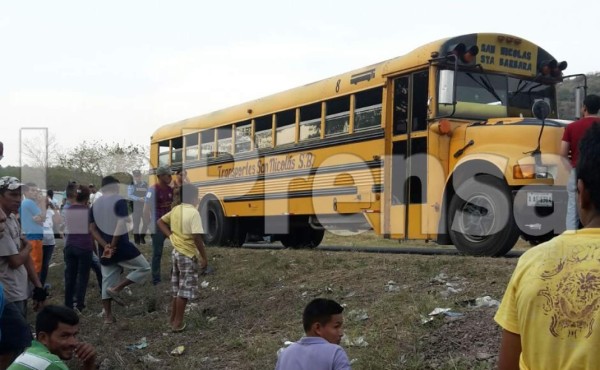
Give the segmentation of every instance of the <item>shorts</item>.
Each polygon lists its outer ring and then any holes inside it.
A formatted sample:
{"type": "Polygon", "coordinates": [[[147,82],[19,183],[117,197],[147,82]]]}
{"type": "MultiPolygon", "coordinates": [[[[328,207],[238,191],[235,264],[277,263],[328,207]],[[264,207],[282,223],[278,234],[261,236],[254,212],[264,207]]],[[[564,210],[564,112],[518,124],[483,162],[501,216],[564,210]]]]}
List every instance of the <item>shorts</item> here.
{"type": "Polygon", "coordinates": [[[198,287],[199,267],[198,262],[196,257],[191,258],[185,255],[180,253],[175,249],[172,250],[172,271],[171,280],[173,297],[179,297],[189,299],[193,299],[197,297],[198,287]]]}
{"type": "Polygon", "coordinates": [[[24,301],[19,302],[12,302],[5,305],[4,310],[0,319],[0,331],[3,334],[0,339],[0,354],[16,353],[18,354],[23,352],[27,347],[31,346],[32,340],[33,339],[30,328],[24,316],[24,301]]]}

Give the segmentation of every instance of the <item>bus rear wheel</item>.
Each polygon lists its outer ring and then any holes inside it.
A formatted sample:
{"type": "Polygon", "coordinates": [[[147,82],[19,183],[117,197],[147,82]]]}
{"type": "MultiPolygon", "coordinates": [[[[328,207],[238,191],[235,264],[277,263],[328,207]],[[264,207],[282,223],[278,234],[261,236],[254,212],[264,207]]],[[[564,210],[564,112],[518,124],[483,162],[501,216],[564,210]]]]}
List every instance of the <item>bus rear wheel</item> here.
{"type": "Polygon", "coordinates": [[[489,175],[484,175],[474,178],[467,179],[457,190],[450,203],[448,216],[449,234],[453,243],[458,250],[465,254],[479,256],[502,256],[512,249],[520,234],[513,217],[512,199],[507,185],[499,178],[489,175]]]}
{"type": "Polygon", "coordinates": [[[290,231],[288,234],[280,236],[280,240],[284,247],[297,249],[304,248],[315,248],[319,246],[323,239],[324,235],[324,229],[315,229],[308,225],[291,227],[290,231]]]}
{"type": "Polygon", "coordinates": [[[212,199],[203,203],[201,207],[201,214],[203,222],[204,233],[203,235],[204,243],[209,246],[227,246],[233,227],[231,219],[224,216],[223,210],[220,204],[217,200],[212,199]]]}

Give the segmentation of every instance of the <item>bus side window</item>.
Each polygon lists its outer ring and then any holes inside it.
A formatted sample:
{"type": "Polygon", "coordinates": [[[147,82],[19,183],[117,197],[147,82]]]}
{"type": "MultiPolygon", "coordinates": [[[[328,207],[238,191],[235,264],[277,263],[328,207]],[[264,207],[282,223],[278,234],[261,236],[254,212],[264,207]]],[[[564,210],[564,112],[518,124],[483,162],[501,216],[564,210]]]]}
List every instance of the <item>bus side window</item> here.
{"type": "Polygon", "coordinates": [[[199,134],[197,132],[192,134],[187,135],[184,137],[185,143],[185,154],[184,159],[187,163],[187,161],[193,161],[198,159],[199,150],[198,143],[199,138],[199,134]]]}
{"type": "Polygon", "coordinates": [[[171,140],[171,165],[178,164],[182,163],[183,151],[183,139],[184,138],[180,137],[179,138],[175,138],[171,140]]]}
{"type": "Polygon", "coordinates": [[[313,139],[320,138],[321,134],[321,103],[316,103],[306,106],[300,108],[300,126],[299,141],[303,141],[313,139]]]}
{"type": "Polygon", "coordinates": [[[235,131],[235,152],[238,153],[246,152],[251,150],[251,129],[252,129],[250,121],[245,121],[237,124],[235,131]]]}
{"type": "Polygon", "coordinates": [[[228,154],[232,154],[232,125],[227,125],[229,126],[221,127],[217,128],[217,155],[222,156],[228,154]]]}
{"type": "Polygon", "coordinates": [[[256,148],[260,149],[267,148],[272,148],[272,115],[260,117],[255,119],[255,142],[256,148]]]}
{"type": "Polygon", "coordinates": [[[349,132],[349,122],[350,100],[350,96],[345,96],[343,97],[339,97],[326,102],[326,106],[327,114],[325,124],[325,136],[327,137],[347,133],[349,132]]]}
{"type": "Polygon", "coordinates": [[[211,129],[201,132],[201,158],[209,158],[214,157],[215,151],[215,144],[214,140],[215,136],[215,129],[211,129]]]}
{"type": "Polygon", "coordinates": [[[159,142],[158,149],[158,166],[165,166],[170,164],[169,161],[169,157],[170,145],[169,140],[166,140],[159,142]]]}
{"type": "Polygon", "coordinates": [[[291,109],[283,112],[276,113],[276,146],[279,146],[296,142],[295,141],[295,117],[296,119],[295,109],[291,109]]]}
{"type": "Polygon", "coordinates": [[[356,93],[355,98],[354,125],[354,131],[357,132],[376,128],[381,126],[381,119],[382,99],[383,87],[372,89],[356,93]]]}

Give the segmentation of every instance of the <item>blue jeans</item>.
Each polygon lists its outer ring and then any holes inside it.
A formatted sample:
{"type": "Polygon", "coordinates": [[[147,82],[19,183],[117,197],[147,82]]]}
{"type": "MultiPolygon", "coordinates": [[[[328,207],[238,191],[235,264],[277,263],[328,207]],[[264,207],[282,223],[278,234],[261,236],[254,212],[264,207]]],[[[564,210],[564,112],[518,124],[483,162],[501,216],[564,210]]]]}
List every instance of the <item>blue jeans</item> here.
{"type": "Polygon", "coordinates": [[[46,282],[49,266],[52,255],[55,248],[55,245],[43,245],[43,252],[42,267],[40,273],[40,279],[42,286],[44,286],[46,282]]]}
{"type": "Polygon", "coordinates": [[[160,230],[157,226],[156,229],[152,235],[152,251],[153,251],[151,268],[152,272],[152,282],[154,285],[158,284],[161,280],[161,262],[164,244],[166,237],[160,230]]]}
{"type": "Polygon", "coordinates": [[[568,200],[567,204],[566,225],[566,230],[577,230],[579,227],[579,220],[577,206],[577,181],[576,170],[572,169],[568,180],[567,187],[568,200]]]}
{"type": "Polygon", "coordinates": [[[64,247],[65,269],[65,306],[72,308],[74,307],[74,303],[73,299],[75,298],[76,302],[76,306],[81,312],[85,307],[85,297],[89,279],[89,275],[92,263],[92,255],[94,253],[90,250],[85,250],[70,246],[64,247]]]}

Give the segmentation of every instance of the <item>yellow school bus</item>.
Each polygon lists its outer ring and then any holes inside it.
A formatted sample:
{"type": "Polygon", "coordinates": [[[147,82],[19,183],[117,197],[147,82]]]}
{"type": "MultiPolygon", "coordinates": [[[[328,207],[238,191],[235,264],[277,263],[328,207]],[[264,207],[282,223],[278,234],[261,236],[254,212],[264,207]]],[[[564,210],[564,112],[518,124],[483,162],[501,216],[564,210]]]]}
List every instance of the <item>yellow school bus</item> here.
{"type": "Polygon", "coordinates": [[[238,246],[250,237],[270,236],[288,247],[316,247],[322,240],[325,230],[371,230],[385,238],[404,240],[429,240],[453,245],[465,254],[497,256],[507,253],[520,236],[533,243],[543,241],[564,230],[564,191],[569,169],[557,154],[566,122],[557,118],[556,84],[562,82],[566,62],[560,62],[540,47],[524,39],[506,34],[481,33],[453,37],[426,44],[402,56],[222,110],[159,127],[151,137],[151,164],[154,170],[159,164],[183,169],[198,191],[207,244],[238,246]],[[539,114],[534,115],[532,108],[537,101],[539,114]]]}

